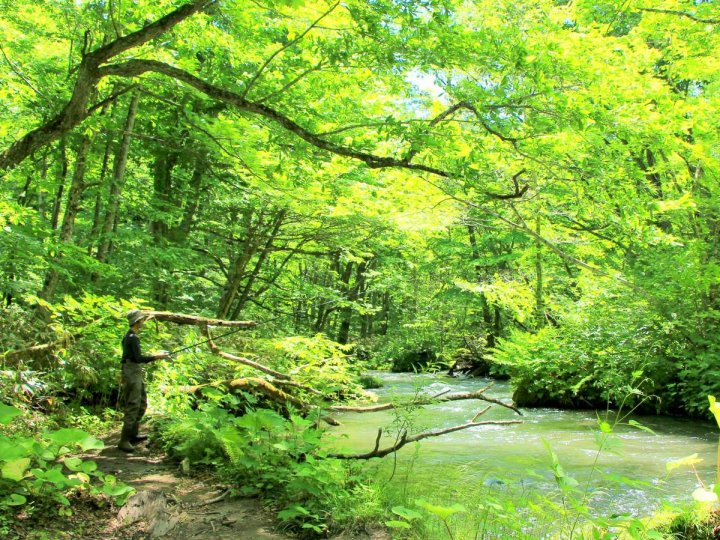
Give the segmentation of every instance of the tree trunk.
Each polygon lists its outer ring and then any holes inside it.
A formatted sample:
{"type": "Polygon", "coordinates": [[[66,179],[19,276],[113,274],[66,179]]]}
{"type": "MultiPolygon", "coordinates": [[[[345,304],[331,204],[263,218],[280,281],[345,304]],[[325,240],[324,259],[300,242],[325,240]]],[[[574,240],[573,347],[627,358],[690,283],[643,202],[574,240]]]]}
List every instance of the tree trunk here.
{"type": "Polygon", "coordinates": [[[171,211],[172,177],[173,171],[178,161],[178,157],[177,153],[159,155],[155,161],[153,181],[154,193],[154,208],[157,219],[153,219],[150,224],[150,231],[157,246],[166,238],[169,228],[165,216],[171,211]]]}
{"type": "MultiPolygon", "coordinates": [[[[50,223],[52,229],[57,230],[58,228],[60,211],[62,203],[67,175],[68,169],[67,151],[65,142],[65,138],[62,138],[59,145],[61,164],[61,169],[58,186],[54,202],[50,223]]],[[[40,209],[40,213],[42,214],[42,209],[40,209]]]]}
{"type": "Polygon", "coordinates": [[[256,237],[256,229],[260,227],[262,223],[261,218],[258,218],[258,223],[254,225],[252,221],[253,213],[253,209],[245,209],[243,213],[244,217],[246,235],[242,252],[237,255],[230,266],[226,284],[218,308],[217,317],[223,319],[227,317],[234,302],[244,277],[245,270],[255,250],[256,237]]]}
{"type": "MultiPolygon", "coordinates": [[[[492,306],[488,302],[485,294],[480,293],[479,296],[482,312],[484,333],[485,333],[486,346],[490,348],[494,347],[496,343],[496,334],[497,322],[493,316],[492,306]]],[[[475,267],[475,271],[477,283],[481,283],[483,278],[482,273],[482,268],[478,262],[480,254],[475,233],[475,228],[471,225],[467,225],[468,235],[471,251],[471,257],[476,262],[475,267]]]]}
{"type": "Polygon", "coordinates": [[[85,55],[76,71],[77,75],[71,97],[59,114],[44,124],[31,131],[0,153],[0,174],[12,169],[40,148],[60,138],[86,119],[97,107],[88,108],[89,101],[103,75],[99,73],[100,66],[115,57],[127,51],[140,46],[161,35],[189,17],[213,4],[217,0],[192,0],[157,20],[130,34],[121,37],[85,55]]]}
{"type": "Polygon", "coordinates": [[[260,272],[269,254],[273,244],[282,226],[284,220],[287,213],[287,209],[281,209],[277,214],[273,223],[273,228],[269,234],[265,245],[257,260],[255,265],[251,273],[248,277],[242,292],[239,298],[238,304],[233,313],[231,318],[235,319],[246,305],[252,291],[252,287],[260,272]]]}
{"type": "MultiPolygon", "coordinates": [[[[350,302],[356,302],[363,282],[363,276],[368,263],[364,261],[356,266],[356,273],[355,282],[352,288],[349,287],[353,265],[352,261],[347,263],[341,280],[342,284],[342,288],[345,292],[346,299],[350,302]]],[[[337,342],[341,344],[345,344],[349,341],[353,310],[353,305],[343,306],[340,312],[339,318],[340,322],[338,333],[337,342]]]]}
{"type": "MultiPolygon", "coordinates": [[[[536,320],[539,328],[545,326],[545,314],[543,296],[543,285],[542,244],[539,240],[536,239],[535,247],[536,251],[536,259],[535,263],[536,277],[535,298],[536,302],[536,320]]],[[[539,237],[540,236],[541,228],[541,219],[539,213],[536,218],[536,231],[539,237]]]]}
{"type": "Polygon", "coordinates": [[[122,141],[115,160],[103,224],[101,232],[101,237],[96,257],[101,262],[105,262],[110,246],[110,239],[118,214],[120,199],[124,185],[126,168],[139,99],[139,94],[137,90],[133,95],[128,109],[128,113],[124,127],[122,141]]]}
{"type": "Polygon", "coordinates": [[[92,225],[87,244],[87,255],[91,256],[96,245],[99,244],[99,236],[101,225],[102,201],[102,188],[105,184],[105,182],[109,168],[110,157],[112,144],[112,138],[109,132],[106,135],[105,145],[101,169],[98,184],[96,190],[92,225]]]}
{"type": "Polygon", "coordinates": [[[62,257],[63,244],[72,242],[75,221],[80,208],[80,202],[82,194],[85,189],[85,174],[88,156],[93,140],[90,136],[83,134],[77,153],[72,183],[69,192],[59,238],[59,242],[57,254],[51,262],[51,266],[46,276],[43,287],[39,295],[42,298],[48,300],[52,298],[59,279],[59,273],[56,266],[62,257]]]}
{"type": "Polygon", "coordinates": [[[191,180],[182,219],[179,225],[173,228],[169,231],[169,236],[170,240],[178,244],[184,244],[190,234],[195,216],[199,207],[202,190],[202,181],[207,167],[207,163],[203,161],[199,161],[195,166],[191,180]]]}

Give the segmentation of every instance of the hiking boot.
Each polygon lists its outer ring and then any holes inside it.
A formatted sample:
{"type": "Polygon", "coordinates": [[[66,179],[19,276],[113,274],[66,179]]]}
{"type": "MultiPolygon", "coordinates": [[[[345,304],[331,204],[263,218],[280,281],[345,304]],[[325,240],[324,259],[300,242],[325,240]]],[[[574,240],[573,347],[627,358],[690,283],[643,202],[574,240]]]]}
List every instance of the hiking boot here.
{"type": "Polygon", "coordinates": [[[124,439],[120,441],[118,445],[118,449],[124,452],[131,453],[135,451],[135,449],[133,445],[127,440],[124,439]]]}
{"type": "Polygon", "coordinates": [[[148,440],[148,436],[142,435],[138,435],[130,438],[130,442],[133,444],[139,443],[140,442],[148,440]]]}

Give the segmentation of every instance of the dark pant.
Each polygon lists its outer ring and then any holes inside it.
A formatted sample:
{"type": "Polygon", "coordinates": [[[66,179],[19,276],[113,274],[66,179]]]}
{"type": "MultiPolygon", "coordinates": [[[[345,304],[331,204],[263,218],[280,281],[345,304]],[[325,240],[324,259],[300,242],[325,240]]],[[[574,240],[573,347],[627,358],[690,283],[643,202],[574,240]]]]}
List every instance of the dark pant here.
{"type": "Polygon", "coordinates": [[[121,436],[121,440],[129,441],[138,435],[139,425],[142,418],[147,408],[147,398],[146,389],[144,381],[144,370],[139,363],[127,362],[122,365],[122,372],[121,405],[124,411],[124,421],[121,436]]]}

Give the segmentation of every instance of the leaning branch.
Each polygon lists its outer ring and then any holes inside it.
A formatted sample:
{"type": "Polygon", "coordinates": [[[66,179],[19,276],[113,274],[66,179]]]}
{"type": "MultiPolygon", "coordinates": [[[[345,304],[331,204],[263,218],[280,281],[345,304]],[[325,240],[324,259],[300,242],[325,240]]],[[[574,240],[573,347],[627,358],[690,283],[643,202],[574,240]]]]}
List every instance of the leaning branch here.
{"type": "Polygon", "coordinates": [[[251,367],[256,370],[263,372],[277,379],[285,381],[291,380],[290,376],[272,369],[249,359],[231,354],[223,351],[214,343],[209,330],[206,325],[203,330],[204,335],[208,338],[208,345],[213,353],[225,359],[251,367]]]}
{"type": "Polygon", "coordinates": [[[417,399],[406,403],[388,403],[379,405],[365,406],[331,406],[327,408],[334,412],[345,412],[366,413],[384,411],[404,407],[425,405],[450,401],[467,400],[476,399],[495,404],[512,410],[522,416],[522,412],[514,406],[502,402],[496,399],[487,397],[483,395],[494,384],[492,383],[477,391],[465,393],[458,393],[441,396],[417,399]]]}
{"type": "MultiPolygon", "coordinates": [[[[261,378],[255,377],[245,377],[236,379],[198,385],[182,386],[177,388],[178,392],[186,394],[199,394],[205,388],[215,388],[222,387],[232,392],[245,391],[255,394],[260,394],[286,408],[291,405],[306,415],[318,410],[296,397],[278,388],[269,382],[261,378]]],[[[335,426],[340,425],[338,421],[330,417],[325,416],[321,419],[331,425],[335,426]]]]}
{"type": "MultiPolygon", "coordinates": [[[[103,76],[136,77],[148,72],[158,73],[182,82],[198,90],[211,98],[232,106],[239,110],[261,116],[293,133],[313,146],[331,153],[364,162],[371,169],[398,168],[424,172],[450,179],[454,173],[439,168],[417,163],[412,163],[411,159],[417,154],[413,149],[402,159],[390,156],[382,156],[360,151],[328,140],[302,126],[287,116],[265,104],[248,100],[242,95],[216,86],[174,66],[159,61],[134,59],[117,64],[103,66],[98,71],[103,76]]],[[[464,108],[478,114],[478,110],[464,101],[454,106],[434,120],[437,123],[459,109],[464,108]]],[[[491,199],[509,199],[522,197],[527,189],[520,190],[516,189],[514,193],[500,194],[489,192],[484,195],[491,199]]],[[[511,141],[517,140],[501,135],[502,140],[511,141]]],[[[488,131],[496,136],[500,135],[485,126],[488,131]]]]}
{"type": "Polygon", "coordinates": [[[142,311],[150,317],[158,321],[169,322],[182,325],[193,325],[202,327],[209,326],[231,327],[242,328],[254,328],[258,323],[254,321],[235,321],[209,318],[179,313],[159,311],[142,311]]]}
{"type": "Polygon", "coordinates": [[[445,434],[470,428],[488,425],[506,425],[523,423],[519,420],[509,420],[505,421],[488,421],[476,422],[472,421],[464,424],[437,430],[429,430],[410,437],[405,430],[396,443],[384,449],[380,449],[379,445],[383,430],[379,428],[374,449],[369,452],[361,454],[350,454],[334,453],[328,454],[328,457],[338,459],[369,459],[377,457],[380,458],[397,451],[409,443],[416,442],[427,438],[440,436],[445,434]]]}
{"type": "Polygon", "coordinates": [[[7,150],[0,152],[0,174],[13,168],[38,149],[56,140],[84,121],[95,108],[88,109],[88,104],[96,91],[98,83],[103,76],[98,70],[100,65],[107,62],[118,55],[131,49],[142,45],[161,35],[185,19],[215,3],[218,0],[193,0],[137,31],[117,39],[85,55],[77,68],[77,75],[70,99],[57,115],[44,124],[31,131],[13,143],[7,150]]]}

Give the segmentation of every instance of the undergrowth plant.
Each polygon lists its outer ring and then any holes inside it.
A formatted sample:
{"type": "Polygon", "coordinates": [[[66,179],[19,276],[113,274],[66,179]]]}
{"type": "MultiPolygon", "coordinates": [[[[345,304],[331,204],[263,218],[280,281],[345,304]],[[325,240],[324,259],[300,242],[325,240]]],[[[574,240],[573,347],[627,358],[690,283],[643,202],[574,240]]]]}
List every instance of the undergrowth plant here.
{"type": "MultiPolygon", "coordinates": [[[[114,476],[102,473],[95,462],[74,457],[73,452],[104,448],[104,443],[80,429],[66,428],[52,431],[44,431],[34,438],[15,434],[11,435],[0,432],[0,514],[6,518],[21,509],[26,513],[32,513],[33,509],[51,507],[61,516],[69,516],[73,514],[70,494],[84,494],[97,499],[106,498],[121,506],[134,489],[118,481],[114,476]]],[[[0,403],[0,426],[5,427],[22,413],[19,409],[0,403]]]]}
{"type": "Polygon", "coordinates": [[[279,510],[278,517],[290,529],[316,535],[373,520],[380,512],[376,494],[358,464],[328,458],[321,444],[322,431],[316,427],[316,419],[303,417],[293,414],[286,418],[274,411],[260,408],[246,411],[242,416],[235,416],[217,403],[204,403],[195,410],[189,410],[180,418],[160,422],[160,431],[166,450],[179,459],[188,460],[190,465],[211,467],[231,484],[235,494],[245,496],[258,496],[271,501],[279,510]]]}

